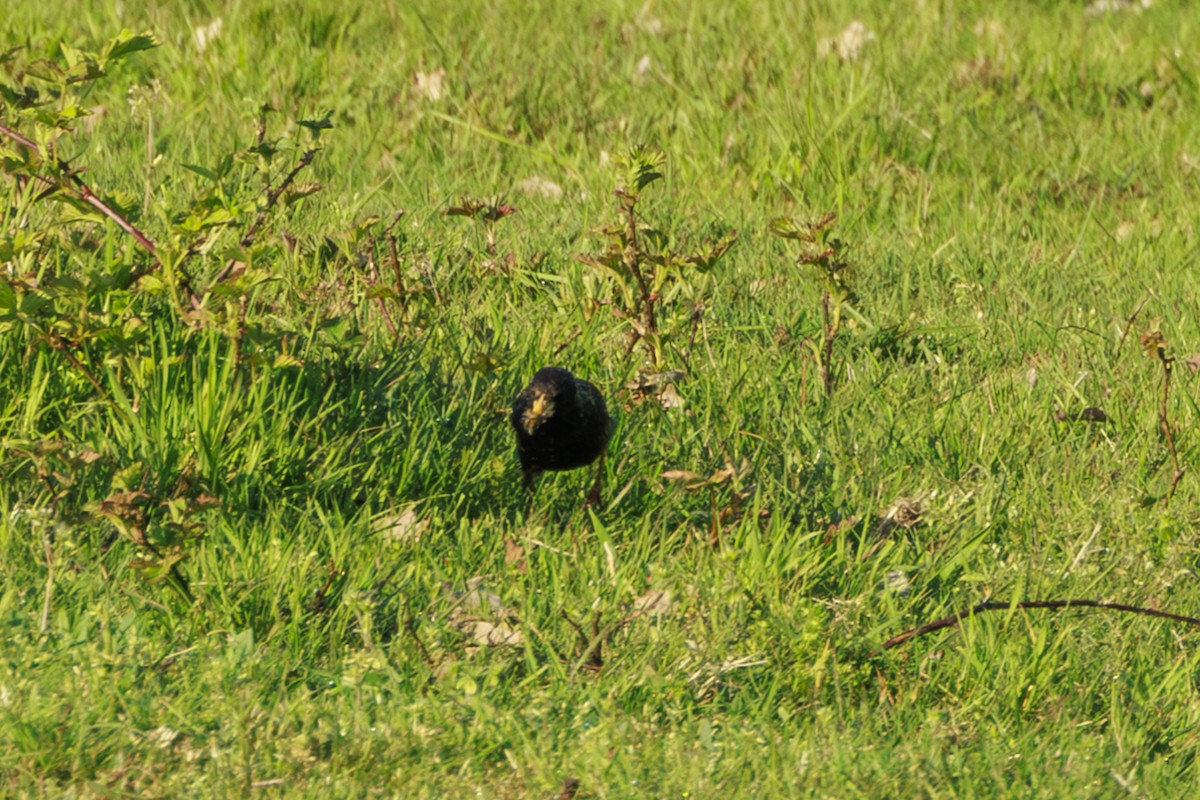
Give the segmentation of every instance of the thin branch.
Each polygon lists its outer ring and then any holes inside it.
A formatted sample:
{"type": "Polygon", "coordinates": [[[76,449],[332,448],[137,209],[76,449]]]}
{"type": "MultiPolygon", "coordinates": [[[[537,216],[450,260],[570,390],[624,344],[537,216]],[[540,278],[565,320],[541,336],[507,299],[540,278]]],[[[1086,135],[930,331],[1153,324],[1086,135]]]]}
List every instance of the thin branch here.
{"type": "Polygon", "coordinates": [[[1163,367],[1164,373],[1159,418],[1160,426],[1167,441],[1173,468],[1173,475],[1172,480],[1164,499],[1164,507],[1168,506],[1177,486],[1183,475],[1179,462],[1171,428],[1168,417],[1168,405],[1171,375],[1174,358],[1167,356],[1165,347],[1159,347],[1157,351],[1158,358],[1163,367]]]}
{"type": "Polygon", "coordinates": [[[824,334],[821,362],[821,371],[826,397],[831,397],[833,393],[833,376],[831,363],[833,345],[838,332],[831,320],[830,303],[831,297],[829,292],[825,291],[821,298],[824,334]]]}
{"type": "Polygon", "coordinates": [[[618,189],[618,193],[625,216],[625,234],[626,244],[621,257],[638,284],[641,302],[642,322],[646,333],[653,334],[657,332],[654,310],[654,302],[651,291],[641,267],[641,252],[638,244],[636,214],[637,196],[618,189]]]}
{"type": "Polygon", "coordinates": [[[439,661],[434,659],[418,633],[416,625],[416,619],[410,609],[406,609],[407,613],[405,619],[404,625],[406,633],[411,637],[417,646],[420,657],[431,671],[436,671],[439,665],[439,661]]]}
{"type": "MultiPolygon", "coordinates": [[[[375,296],[376,303],[387,327],[395,340],[399,342],[400,336],[382,296],[375,296]]],[[[375,287],[378,282],[378,269],[375,262],[374,254],[376,247],[373,237],[367,257],[368,269],[367,278],[369,287],[375,287]]]]}
{"type": "Polygon", "coordinates": [[[43,606],[39,624],[39,632],[44,634],[48,627],[54,587],[55,576],[54,561],[50,530],[45,530],[43,534],[44,554],[45,554],[47,570],[43,601],[43,606]]]}
{"type": "MultiPolygon", "coordinates": [[[[277,186],[268,189],[266,202],[248,228],[239,242],[240,247],[247,248],[254,242],[259,229],[280,198],[291,185],[302,170],[309,166],[318,151],[318,148],[309,148],[301,157],[291,170],[280,182],[277,186]]],[[[212,281],[211,286],[219,284],[228,278],[237,263],[236,258],[231,260],[221,269],[212,281]]]]}
{"type": "Polygon", "coordinates": [[[984,601],[968,609],[913,628],[889,639],[883,645],[883,649],[890,649],[900,645],[911,639],[942,629],[955,627],[962,620],[987,611],[1013,609],[1048,609],[1059,610],[1079,607],[1106,609],[1172,620],[1196,627],[1200,627],[1200,619],[1137,606],[1082,599],[1071,600],[1029,601],[1019,601],[1012,603],[1001,601],[984,601]]]}
{"type": "Polygon", "coordinates": [[[553,357],[557,358],[560,353],[564,350],[577,338],[582,334],[582,328],[576,327],[568,336],[565,340],[560,343],[553,352],[553,357]]]}
{"type": "Polygon", "coordinates": [[[115,404],[111,395],[100,383],[95,375],[71,350],[67,341],[61,337],[53,334],[46,334],[46,340],[50,348],[63,354],[73,367],[84,376],[97,392],[101,396],[110,403],[115,404]]]}
{"type": "Polygon", "coordinates": [[[1128,336],[1136,319],[1149,300],[1147,295],[1128,318],[1126,327],[1120,339],[1114,355],[1114,361],[1118,359],[1122,350],[1124,343],[1128,336]]]}
{"type": "Polygon", "coordinates": [[[395,213],[392,221],[385,230],[385,234],[388,246],[388,256],[390,260],[395,282],[395,291],[403,315],[406,306],[405,293],[405,286],[401,269],[399,263],[399,250],[396,236],[394,230],[406,212],[402,208],[395,213]]]}
{"type": "MultiPolygon", "coordinates": [[[[57,166],[74,186],[73,191],[62,179],[56,180],[37,173],[34,178],[45,184],[67,192],[74,192],[85,202],[93,206],[136,240],[143,249],[156,259],[155,263],[145,271],[151,271],[162,266],[157,260],[156,247],[150,239],[118,212],[98,197],[93,191],[65,161],[55,158],[57,166]]],[[[38,145],[11,128],[0,124],[0,134],[29,150],[38,152],[38,145]]]]}

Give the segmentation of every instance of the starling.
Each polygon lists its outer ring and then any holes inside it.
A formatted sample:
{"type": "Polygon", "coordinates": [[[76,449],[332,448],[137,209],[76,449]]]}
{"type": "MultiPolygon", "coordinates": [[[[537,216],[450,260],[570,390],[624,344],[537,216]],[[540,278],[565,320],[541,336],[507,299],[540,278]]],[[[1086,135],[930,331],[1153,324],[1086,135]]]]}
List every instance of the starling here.
{"type": "MultiPolygon", "coordinates": [[[[602,456],[612,432],[613,420],[609,417],[603,396],[594,385],[573,375],[566,368],[544,367],[537,372],[528,386],[522,390],[514,402],[510,419],[517,438],[517,450],[521,465],[525,487],[531,490],[537,474],[549,470],[567,470],[588,465],[602,456]]],[[[602,462],[594,485],[588,496],[588,504],[599,504],[602,469],[602,462]]]]}

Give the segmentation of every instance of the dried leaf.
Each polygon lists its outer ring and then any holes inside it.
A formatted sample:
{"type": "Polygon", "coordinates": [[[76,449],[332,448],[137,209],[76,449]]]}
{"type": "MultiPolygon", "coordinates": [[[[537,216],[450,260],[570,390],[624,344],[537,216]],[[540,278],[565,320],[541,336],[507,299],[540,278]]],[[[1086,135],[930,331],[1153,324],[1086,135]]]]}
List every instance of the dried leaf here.
{"type": "Polygon", "coordinates": [[[631,616],[640,616],[650,614],[660,617],[670,611],[673,599],[670,590],[651,590],[634,600],[631,611],[631,616]]]}
{"type": "Polygon", "coordinates": [[[524,637],[521,631],[503,622],[491,622],[484,620],[473,620],[472,627],[470,633],[476,643],[485,646],[514,645],[520,645],[524,643],[524,637]]]}
{"type": "Polygon", "coordinates": [[[525,179],[518,184],[518,189],[528,197],[540,197],[552,200],[561,200],[565,192],[560,185],[540,176],[535,175],[525,179]]]}
{"type": "Polygon", "coordinates": [[[675,389],[673,385],[668,385],[663,391],[658,394],[658,400],[664,409],[682,408],[685,404],[684,400],[675,389]]]}
{"type": "Polygon", "coordinates": [[[414,542],[419,540],[430,526],[428,518],[422,519],[418,516],[415,506],[409,506],[402,511],[396,514],[382,516],[376,520],[374,530],[385,538],[397,542],[414,542]]]}
{"type": "Polygon", "coordinates": [[[1104,411],[1097,407],[1087,407],[1081,410],[1073,412],[1068,412],[1060,411],[1056,412],[1055,417],[1059,422],[1081,422],[1106,423],[1109,419],[1104,411]]]}
{"type": "Polygon", "coordinates": [[[686,374],[681,370],[669,370],[664,372],[652,373],[642,373],[633,381],[626,384],[626,388],[636,396],[646,396],[683,379],[686,374]]]}
{"type": "Polygon", "coordinates": [[[448,581],[441,586],[446,597],[454,603],[456,607],[474,610],[478,610],[485,607],[496,613],[510,613],[501,598],[487,587],[482,576],[474,576],[466,582],[467,592],[456,592],[448,581]]]}
{"type": "Polygon", "coordinates": [[[511,537],[505,537],[505,564],[523,573],[528,572],[528,566],[525,560],[525,549],[511,537]]]}
{"type": "Polygon", "coordinates": [[[446,71],[443,67],[428,73],[418,71],[414,76],[414,87],[418,95],[431,102],[436,102],[442,99],[446,92],[446,71]]]}
{"type": "Polygon", "coordinates": [[[694,481],[703,480],[703,476],[696,473],[685,470],[667,470],[662,473],[661,477],[666,480],[673,481],[694,481]]]}
{"type": "Polygon", "coordinates": [[[899,497],[888,507],[875,527],[875,534],[881,536],[887,535],[897,528],[909,529],[914,527],[920,523],[925,510],[926,493],[911,497],[899,497]]]}

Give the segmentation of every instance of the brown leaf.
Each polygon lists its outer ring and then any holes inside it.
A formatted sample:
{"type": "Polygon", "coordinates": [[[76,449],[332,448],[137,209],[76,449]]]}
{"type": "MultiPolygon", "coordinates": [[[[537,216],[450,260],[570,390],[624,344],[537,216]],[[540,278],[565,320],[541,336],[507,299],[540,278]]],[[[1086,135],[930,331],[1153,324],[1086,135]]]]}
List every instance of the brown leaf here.
{"type": "Polygon", "coordinates": [[[509,611],[498,595],[487,587],[482,576],[474,576],[466,581],[467,592],[459,592],[454,590],[450,582],[445,582],[442,586],[444,595],[458,607],[474,610],[486,608],[495,613],[508,613],[509,611]]]}
{"type": "Polygon", "coordinates": [[[563,782],[557,796],[558,800],[573,800],[577,793],[580,785],[580,779],[573,777],[567,777],[563,782]]]}
{"type": "Polygon", "coordinates": [[[419,540],[429,527],[429,520],[419,518],[414,506],[409,506],[401,512],[382,516],[376,520],[375,531],[387,539],[397,542],[414,542],[419,540]]]}
{"type": "Polygon", "coordinates": [[[703,480],[703,476],[696,473],[685,470],[666,470],[659,476],[668,481],[696,481],[703,480]]]}
{"type": "Polygon", "coordinates": [[[685,404],[684,400],[678,393],[672,385],[669,385],[659,393],[657,397],[660,403],[664,409],[682,408],[685,404]]]}
{"type": "Polygon", "coordinates": [[[639,616],[650,614],[659,617],[669,612],[672,605],[672,593],[668,590],[656,590],[652,589],[633,601],[631,612],[631,616],[639,616]]]}
{"type": "Polygon", "coordinates": [[[652,373],[640,373],[636,379],[626,384],[626,388],[636,397],[644,398],[682,380],[686,374],[681,370],[669,370],[664,372],[652,373]]]}
{"type": "Polygon", "coordinates": [[[476,619],[471,622],[470,634],[476,643],[484,646],[519,645],[524,643],[524,637],[521,631],[504,622],[491,622],[484,620],[476,619]]]}
{"type": "Polygon", "coordinates": [[[1152,358],[1159,358],[1166,348],[1167,344],[1161,330],[1156,329],[1144,332],[1138,339],[1146,355],[1152,358]]]}
{"type": "Polygon", "coordinates": [[[1056,420],[1060,422],[1083,422],[1104,423],[1110,420],[1104,411],[1097,407],[1087,407],[1079,411],[1071,412],[1058,411],[1055,415],[1056,420]]]}
{"type": "Polygon", "coordinates": [[[882,536],[890,533],[897,528],[910,529],[918,525],[921,521],[925,511],[925,502],[927,495],[923,494],[912,497],[899,497],[887,508],[882,517],[875,526],[875,534],[882,536]]]}
{"type": "Polygon", "coordinates": [[[505,565],[513,567],[518,571],[524,573],[528,573],[528,566],[525,560],[525,549],[511,537],[506,537],[504,541],[505,543],[505,565]]]}

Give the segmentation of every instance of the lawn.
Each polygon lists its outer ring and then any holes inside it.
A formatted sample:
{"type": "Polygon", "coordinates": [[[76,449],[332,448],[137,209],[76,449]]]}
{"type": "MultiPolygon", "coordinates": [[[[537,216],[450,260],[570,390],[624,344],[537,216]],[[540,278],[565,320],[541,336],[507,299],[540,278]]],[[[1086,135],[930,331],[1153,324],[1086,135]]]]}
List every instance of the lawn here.
{"type": "Polygon", "coordinates": [[[1200,790],[1199,622],[1098,608],[1021,608],[1019,602],[1085,600],[1200,617],[1198,202],[1200,161],[1200,6],[1167,2],[621,2],[193,2],[152,4],[18,2],[0,18],[0,612],[0,796],[31,797],[1189,797],[1200,790]],[[537,368],[559,364],[599,386],[615,419],[600,503],[584,508],[591,471],[548,473],[525,493],[508,409],[537,368]],[[985,601],[999,607],[895,644],[891,637],[985,601]]]}

